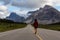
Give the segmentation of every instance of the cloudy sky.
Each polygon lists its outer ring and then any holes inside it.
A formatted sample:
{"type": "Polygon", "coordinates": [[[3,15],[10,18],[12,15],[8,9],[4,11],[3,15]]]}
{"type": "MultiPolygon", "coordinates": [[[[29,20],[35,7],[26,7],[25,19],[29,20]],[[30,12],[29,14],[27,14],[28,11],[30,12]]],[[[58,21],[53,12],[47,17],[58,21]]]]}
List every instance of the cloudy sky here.
{"type": "Polygon", "coordinates": [[[26,16],[28,11],[31,11],[36,10],[41,7],[44,7],[46,5],[50,5],[54,7],[58,10],[60,11],[60,0],[0,0],[0,18],[5,18],[7,15],[8,17],[11,12],[15,12],[19,15],[21,16],[26,16]],[[23,14],[24,14],[25,15],[23,15],[23,14]]]}

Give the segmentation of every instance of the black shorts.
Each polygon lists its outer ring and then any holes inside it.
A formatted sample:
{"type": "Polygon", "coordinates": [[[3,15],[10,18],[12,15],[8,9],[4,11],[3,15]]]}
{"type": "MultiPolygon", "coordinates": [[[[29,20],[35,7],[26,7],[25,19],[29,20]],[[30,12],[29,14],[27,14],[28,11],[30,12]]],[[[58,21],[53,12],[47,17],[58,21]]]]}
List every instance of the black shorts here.
{"type": "Polygon", "coordinates": [[[33,28],[37,28],[39,27],[35,27],[33,28]]]}

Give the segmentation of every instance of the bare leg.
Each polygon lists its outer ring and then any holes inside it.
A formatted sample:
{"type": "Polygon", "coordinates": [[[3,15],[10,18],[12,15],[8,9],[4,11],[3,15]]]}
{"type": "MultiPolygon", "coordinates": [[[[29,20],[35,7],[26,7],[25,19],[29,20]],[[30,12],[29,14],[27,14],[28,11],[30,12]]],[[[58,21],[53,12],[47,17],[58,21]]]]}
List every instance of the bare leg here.
{"type": "Polygon", "coordinates": [[[37,28],[35,28],[35,35],[37,32],[37,28]]]}

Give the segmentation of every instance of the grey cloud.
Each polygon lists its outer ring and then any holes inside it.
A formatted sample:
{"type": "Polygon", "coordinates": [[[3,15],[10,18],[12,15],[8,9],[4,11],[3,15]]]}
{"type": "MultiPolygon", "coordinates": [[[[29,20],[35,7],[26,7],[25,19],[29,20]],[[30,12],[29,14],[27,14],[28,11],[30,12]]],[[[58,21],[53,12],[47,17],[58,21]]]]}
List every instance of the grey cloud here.
{"type": "Polygon", "coordinates": [[[11,0],[2,0],[0,1],[4,1],[6,5],[7,4],[10,3],[14,6],[20,7],[31,8],[38,8],[43,6],[49,1],[47,0],[12,0],[12,3],[11,0]]]}
{"type": "Polygon", "coordinates": [[[43,6],[44,2],[45,3],[47,2],[44,0],[24,0],[20,1],[13,1],[12,5],[21,7],[32,8],[39,8],[39,7],[43,6]]]}
{"type": "MultiPolygon", "coordinates": [[[[44,0],[19,0],[21,1],[17,0],[13,0],[12,5],[15,6],[21,7],[32,8],[37,8],[44,4],[46,1],[44,0]]],[[[2,1],[6,2],[4,3],[7,4],[12,0],[0,0],[2,1]]]]}

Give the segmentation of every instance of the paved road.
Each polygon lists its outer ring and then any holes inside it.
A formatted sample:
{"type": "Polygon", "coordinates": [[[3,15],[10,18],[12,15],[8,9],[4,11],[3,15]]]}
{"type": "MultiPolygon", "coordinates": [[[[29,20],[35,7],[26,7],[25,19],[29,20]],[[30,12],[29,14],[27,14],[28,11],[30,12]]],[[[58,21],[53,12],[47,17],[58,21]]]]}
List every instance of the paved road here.
{"type": "Polygon", "coordinates": [[[43,29],[39,29],[38,27],[38,32],[35,36],[33,28],[31,25],[27,25],[27,27],[25,28],[13,30],[1,33],[0,34],[0,40],[60,40],[60,32],[59,31],[55,31],[43,29]]]}
{"type": "Polygon", "coordinates": [[[45,40],[60,40],[60,31],[56,31],[44,29],[38,29],[38,32],[42,39],[45,40]]]}

